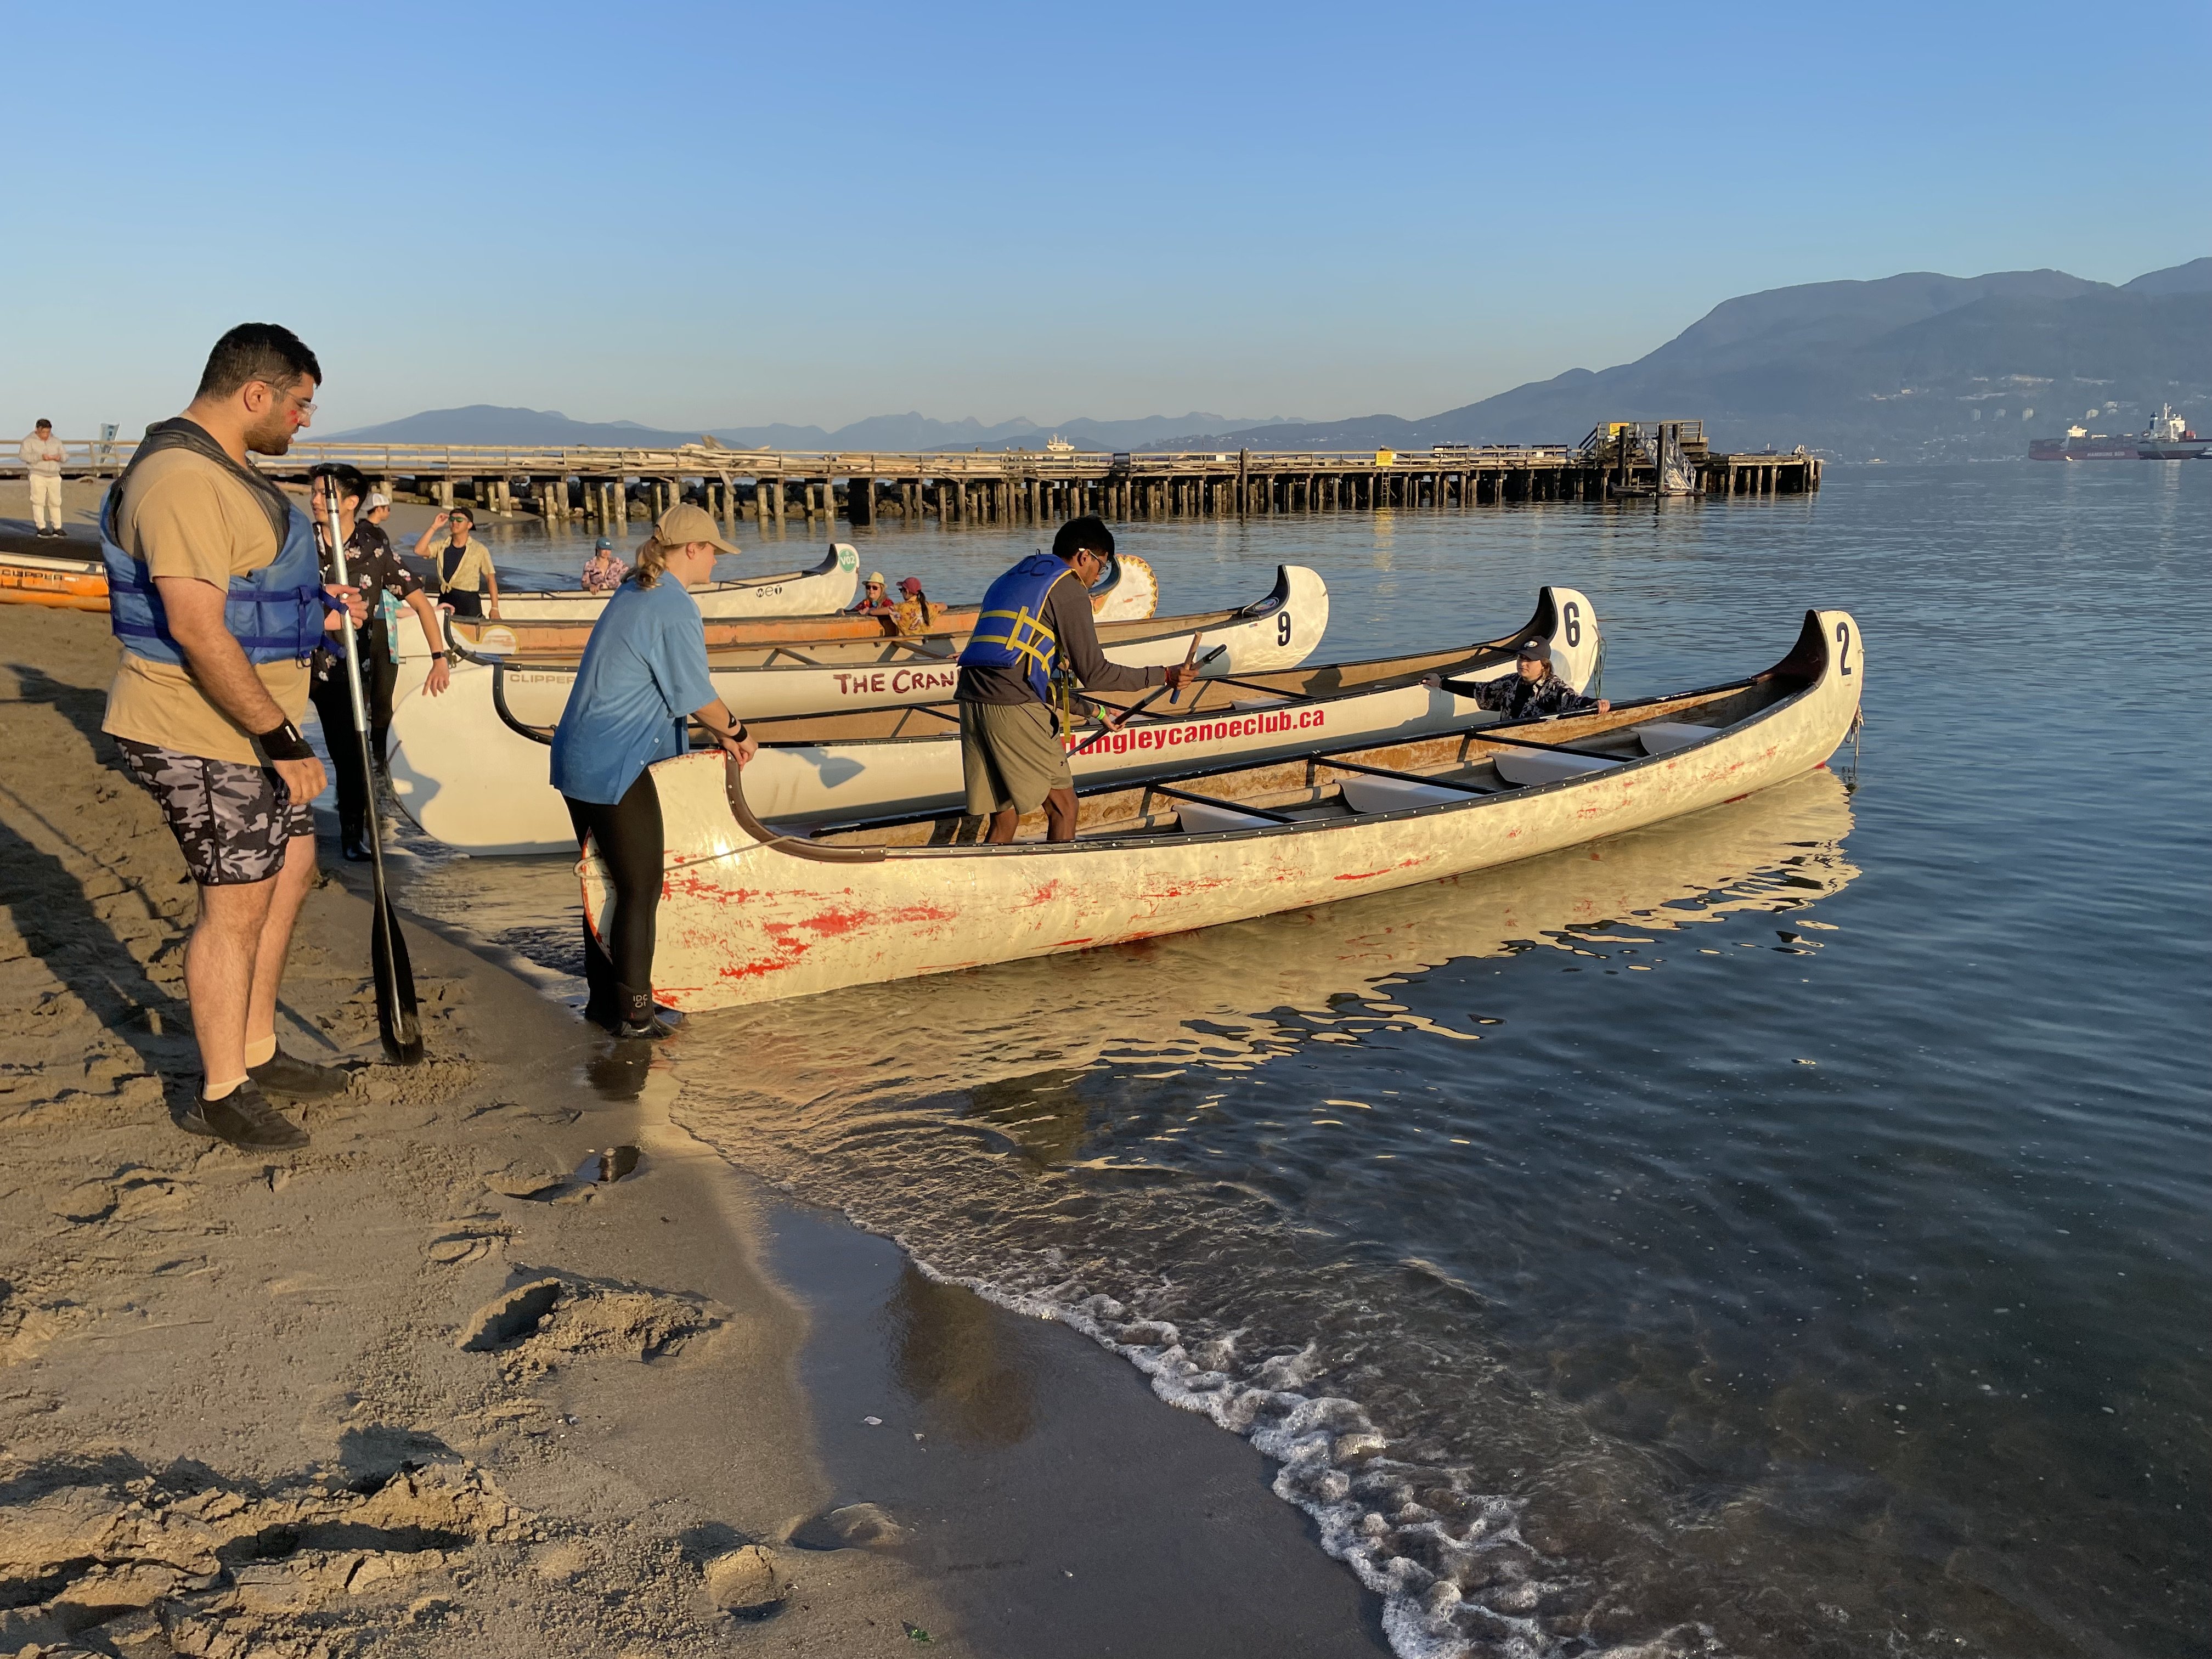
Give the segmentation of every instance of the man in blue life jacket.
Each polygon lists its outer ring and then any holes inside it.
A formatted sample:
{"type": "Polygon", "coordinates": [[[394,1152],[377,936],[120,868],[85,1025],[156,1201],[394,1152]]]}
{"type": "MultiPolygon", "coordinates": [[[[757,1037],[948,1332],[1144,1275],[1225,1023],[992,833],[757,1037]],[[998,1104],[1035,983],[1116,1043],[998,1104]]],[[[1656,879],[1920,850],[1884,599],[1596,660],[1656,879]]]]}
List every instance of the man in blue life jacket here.
{"type": "Polygon", "coordinates": [[[197,1100],[179,1121],[184,1128],[257,1151],[302,1146],[308,1137],[268,1103],[265,1095],[299,1100],[342,1092],[348,1074],[283,1054],[275,1036],[276,1006],[294,922],[317,871],[311,803],[325,785],[325,769],[297,729],[309,698],[309,656],[349,604],[359,623],[367,614],[356,590],[325,585],[309,517],[248,462],[247,454],[283,455],[311,416],[321,370],[313,353],[290,331],[271,324],[242,324],[215,345],[193,400],[181,416],[152,425],[100,511],[112,625],[124,649],[102,721],[132,776],[155,798],[197,884],[200,909],[185,953],[185,981],[203,1073],[197,1100]]]}
{"type": "Polygon", "coordinates": [[[1012,842],[1020,816],[1044,804],[1049,842],[1070,842],[1075,837],[1078,808],[1067,755],[1060,737],[1059,681],[1096,690],[1126,692],[1187,683],[1195,676],[1185,666],[1130,668],[1109,662],[1098,645],[1089,591],[1114,555],[1115,538],[1100,517],[1087,514],[1060,527],[1050,554],[1032,554],[997,579],[986,593],[975,628],[961,655],[957,693],[968,815],[989,818],[988,842],[1012,842]]]}

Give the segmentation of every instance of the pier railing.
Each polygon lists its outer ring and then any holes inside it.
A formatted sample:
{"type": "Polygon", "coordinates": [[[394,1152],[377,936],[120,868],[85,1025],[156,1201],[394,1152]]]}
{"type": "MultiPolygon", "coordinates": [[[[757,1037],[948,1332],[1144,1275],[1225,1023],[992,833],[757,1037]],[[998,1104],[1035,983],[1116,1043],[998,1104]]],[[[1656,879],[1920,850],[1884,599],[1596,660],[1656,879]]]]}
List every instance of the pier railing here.
{"type": "MultiPolygon", "coordinates": [[[[283,458],[252,457],[258,465],[279,476],[303,475],[317,464],[349,463],[372,477],[760,477],[1097,478],[1115,474],[1156,477],[1234,475],[1243,472],[1425,471],[1561,465],[1574,463],[1577,451],[1565,444],[1442,446],[1432,450],[1112,452],[1001,450],[898,452],[738,450],[703,444],[668,447],[461,446],[356,442],[342,441],[295,442],[283,458]]],[[[82,477],[112,476],[126,466],[137,447],[135,441],[63,440],[64,475],[82,477]]],[[[0,445],[0,477],[21,477],[27,470],[9,448],[0,445]]]]}
{"type": "MultiPolygon", "coordinates": [[[[1441,445],[1425,450],[1105,452],[1043,449],[900,452],[735,450],[708,442],[673,446],[459,446],[332,441],[295,443],[283,458],[254,458],[269,476],[296,483],[319,463],[350,463],[376,488],[453,507],[465,497],[479,513],[626,526],[634,511],[655,518],[678,500],[695,500],[726,521],[844,517],[864,525],[885,516],[949,523],[1044,522],[1094,511],[1121,518],[1239,517],[1300,512],[1604,499],[1652,494],[1658,422],[1602,423],[1583,445],[1441,445]]],[[[1819,489],[1820,462],[1808,456],[1711,454],[1699,422],[1668,422],[1706,494],[1798,494],[1819,489]]],[[[135,441],[64,439],[64,477],[95,481],[116,476],[137,450],[135,441]]],[[[0,479],[27,470],[11,448],[0,445],[0,479]]]]}

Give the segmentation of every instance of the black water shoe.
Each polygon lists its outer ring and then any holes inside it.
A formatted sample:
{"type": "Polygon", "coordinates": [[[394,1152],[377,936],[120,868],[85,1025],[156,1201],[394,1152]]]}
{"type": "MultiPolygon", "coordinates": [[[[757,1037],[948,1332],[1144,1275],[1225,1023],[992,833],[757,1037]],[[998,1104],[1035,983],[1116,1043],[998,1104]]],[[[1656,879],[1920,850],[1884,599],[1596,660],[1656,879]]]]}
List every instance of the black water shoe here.
{"type": "Polygon", "coordinates": [[[286,1054],[280,1047],[269,1061],[248,1068],[248,1079],[261,1090],[282,1098],[295,1100],[319,1098],[343,1093],[349,1087],[350,1072],[343,1068],[314,1065],[286,1054]]]}
{"type": "Polygon", "coordinates": [[[676,1027],[658,1018],[652,1018],[641,1022],[623,1020],[614,1026],[612,1035],[618,1040],[659,1040],[676,1035],[676,1027]]]}
{"type": "Polygon", "coordinates": [[[355,863],[370,862],[374,855],[366,843],[365,836],[343,839],[341,844],[341,856],[346,861],[355,863]]]}
{"type": "Polygon", "coordinates": [[[289,1121],[268,1103],[251,1078],[219,1100],[209,1101],[201,1097],[179,1120],[179,1126],[190,1133],[218,1139],[242,1150],[262,1151],[289,1150],[305,1146],[310,1139],[307,1132],[289,1121]]]}

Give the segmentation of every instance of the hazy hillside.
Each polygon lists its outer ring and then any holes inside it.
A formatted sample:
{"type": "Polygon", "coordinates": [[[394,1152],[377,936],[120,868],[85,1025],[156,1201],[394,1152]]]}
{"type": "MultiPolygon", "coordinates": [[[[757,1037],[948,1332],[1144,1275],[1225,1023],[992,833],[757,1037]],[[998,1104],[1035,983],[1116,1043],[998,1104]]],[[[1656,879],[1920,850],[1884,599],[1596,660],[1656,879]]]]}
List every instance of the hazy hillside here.
{"type": "MultiPolygon", "coordinates": [[[[720,428],[708,434],[726,447],[892,451],[1039,448],[1054,431],[1092,450],[1205,448],[1421,449],[1439,442],[1576,441],[1601,420],[1700,416],[1719,447],[1805,447],[1845,459],[1965,459],[2022,456],[2029,435],[2056,435],[2075,421],[2103,433],[2141,430],[2160,402],[2171,402],[2203,429],[2212,428],[2212,256],[2112,286],[2048,270],[1959,277],[1917,271],[1875,281],[1812,283],[1731,298],[1640,360],[1595,372],[1579,368],[1423,419],[1380,414],[1329,422],[1238,420],[1203,413],[1121,421],[939,421],[915,412],[869,417],[830,433],[813,425],[720,428]]],[[[575,422],[557,412],[480,406],[426,412],[337,436],[393,441],[466,444],[662,446],[698,441],[702,434],[617,422],[575,422]]]]}
{"type": "Polygon", "coordinates": [[[1635,362],[1597,372],[1578,369],[1419,421],[1387,416],[1185,436],[1183,442],[1262,447],[1424,447],[1437,442],[1576,441],[1601,420],[1701,416],[1717,446],[1736,448],[1806,447],[1849,459],[1966,458],[2023,455],[2029,435],[2056,434],[2076,421],[2101,431],[2139,430],[2162,400],[2212,426],[2212,258],[2202,258],[2115,287],[2047,270],[1959,278],[1916,272],[1873,282],[1814,283],[1726,301],[1680,335],[1635,362]]]}
{"type": "Polygon", "coordinates": [[[592,422],[571,419],[560,412],[479,404],[421,412],[398,420],[331,434],[344,440],[471,446],[565,446],[664,447],[698,441],[706,435],[729,448],[823,449],[900,452],[971,448],[1039,447],[1055,432],[1089,449],[1130,450],[1185,431],[1262,424],[1255,421],[1195,411],[1180,416],[1105,422],[1080,417],[1048,428],[1026,416],[988,426],[972,418],[941,422],[915,412],[868,417],[834,431],[787,424],[684,431],[648,427],[633,422],[592,422]]]}

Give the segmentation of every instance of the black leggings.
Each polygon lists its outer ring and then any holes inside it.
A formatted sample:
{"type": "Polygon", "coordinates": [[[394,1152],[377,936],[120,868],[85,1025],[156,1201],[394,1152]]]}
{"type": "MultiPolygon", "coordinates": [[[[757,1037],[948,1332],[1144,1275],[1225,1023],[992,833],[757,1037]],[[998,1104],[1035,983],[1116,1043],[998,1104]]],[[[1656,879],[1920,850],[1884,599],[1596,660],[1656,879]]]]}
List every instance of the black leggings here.
{"type": "MultiPolygon", "coordinates": [[[[362,767],[345,665],[342,660],[331,663],[328,677],[312,680],[310,689],[331,758],[343,841],[358,842],[366,835],[370,781],[362,767]]],[[[396,666],[390,658],[388,633],[380,623],[373,623],[358,632],[368,675],[364,689],[371,726],[372,753],[381,766],[396,679],[396,666]]]]}
{"type": "Polygon", "coordinates": [[[615,805],[565,799],[581,847],[586,839],[595,842],[611,878],[614,902],[604,945],[585,921],[586,980],[590,993],[586,1017],[606,1024],[620,1018],[640,1024],[652,1018],[651,974],[655,940],[657,908],[663,882],[664,836],[660,804],[649,771],[643,771],[615,805]]]}

